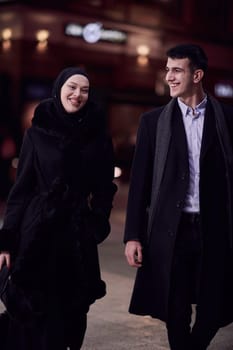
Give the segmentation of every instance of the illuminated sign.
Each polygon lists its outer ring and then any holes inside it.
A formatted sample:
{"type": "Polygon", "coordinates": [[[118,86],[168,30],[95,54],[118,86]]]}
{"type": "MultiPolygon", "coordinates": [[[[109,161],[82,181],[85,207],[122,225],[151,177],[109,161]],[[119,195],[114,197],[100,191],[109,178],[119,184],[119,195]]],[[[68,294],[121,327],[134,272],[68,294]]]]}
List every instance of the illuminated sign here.
{"type": "Polygon", "coordinates": [[[127,39],[127,37],[126,33],[118,30],[104,29],[102,23],[90,23],[84,26],[75,23],[71,23],[66,25],[65,30],[65,34],[70,36],[79,37],[83,37],[84,40],[89,43],[96,43],[101,40],[104,41],[115,43],[125,43],[127,39]]]}
{"type": "Polygon", "coordinates": [[[233,98],[233,84],[227,83],[219,83],[214,86],[215,91],[215,95],[218,97],[231,98],[233,98]]]}

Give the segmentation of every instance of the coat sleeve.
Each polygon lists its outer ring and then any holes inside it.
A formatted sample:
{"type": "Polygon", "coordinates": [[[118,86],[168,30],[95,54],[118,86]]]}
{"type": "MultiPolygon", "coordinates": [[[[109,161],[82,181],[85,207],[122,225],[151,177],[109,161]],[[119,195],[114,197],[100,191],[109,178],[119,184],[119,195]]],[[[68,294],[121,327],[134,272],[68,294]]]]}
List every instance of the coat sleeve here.
{"type": "Polygon", "coordinates": [[[101,242],[106,238],[110,232],[110,228],[109,219],[112,207],[113,207],[113,199],[115,194],[117,190],[117,186],[114,182],[114,153],[113,148],[112,141],[110,137],[106,137],[102,145],[102,149],[99,155],[98,160],[98,170],[95,174],[95,178],[92,189],[91,194],[91,220],[94,228],[95,226],[95,233],[97,244],[101,242]]]}
{"type": "Polygon", "coordinates": [[[11,252],[15,247],[17,240],[20,226],[23,215],[24,210],[32,194],[33,189],[35,186],[35,173],[33,165],[33,154],[34,154],[32,142],[27,131],[26,130],[21,148],[19,158],[15,183],[14,184],[10,192],[7,200],[3,226],[0,232],[0,251],[7,251],[11,252]]]}
{"type": "Polygon", "coordinates": [[[125,227],[124,240],[125,243],[130,240],[138,240],[144,243],[147,225],[148,208],[150,201],[152,172],[153,164],[151,139],[147,124],[144,116],[142,116],[138,130],[137,139],[133,161],[131,170],[129,191],[128,198],[125,227]]]}

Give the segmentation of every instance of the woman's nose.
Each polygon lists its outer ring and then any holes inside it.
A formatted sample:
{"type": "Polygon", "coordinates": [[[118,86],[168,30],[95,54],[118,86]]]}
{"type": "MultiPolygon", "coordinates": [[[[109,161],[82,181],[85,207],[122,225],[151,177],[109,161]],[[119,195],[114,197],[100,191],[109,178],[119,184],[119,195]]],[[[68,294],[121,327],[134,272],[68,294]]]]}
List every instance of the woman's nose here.
{"type": "Polygon", "coordinates": [[[80,88],[76,88],[74,91],[74,95],[76,96],[80,96],[80,88]]]}

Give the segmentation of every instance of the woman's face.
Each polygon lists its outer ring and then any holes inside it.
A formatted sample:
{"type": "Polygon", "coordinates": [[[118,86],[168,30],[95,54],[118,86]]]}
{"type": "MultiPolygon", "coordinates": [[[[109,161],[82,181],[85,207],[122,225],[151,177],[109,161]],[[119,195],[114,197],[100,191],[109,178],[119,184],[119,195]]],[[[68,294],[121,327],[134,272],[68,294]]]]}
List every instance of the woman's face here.
{"type": "Polygon", "coordinates": [[[62,86],[60,96],[63,107],[67,113],[74,113],[80,110],[86,103],[88,99],[89,93],[89,80],[83,75],[75,74],[68,78],[62,86]]]}

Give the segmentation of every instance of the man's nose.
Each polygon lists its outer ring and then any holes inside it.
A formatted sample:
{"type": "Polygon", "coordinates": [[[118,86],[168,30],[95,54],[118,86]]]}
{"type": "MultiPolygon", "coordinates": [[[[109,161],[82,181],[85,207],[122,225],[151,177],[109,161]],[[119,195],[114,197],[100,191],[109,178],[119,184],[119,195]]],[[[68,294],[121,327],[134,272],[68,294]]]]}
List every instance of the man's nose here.
{"type": "Polygon", "coordinates": [[[172,72],[168,71],[165,78],[167,82],[168,81],[174,80],[174,74],[173,76],[172,72]]]}

